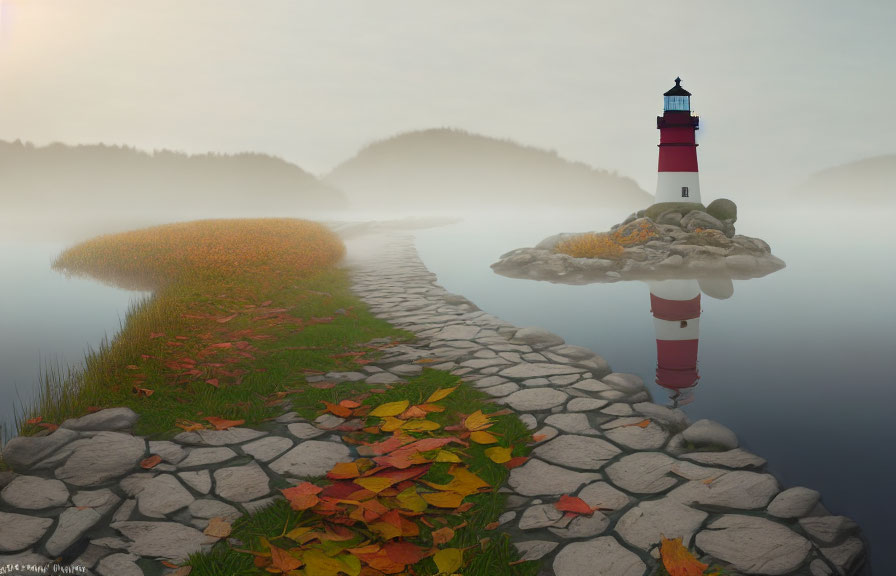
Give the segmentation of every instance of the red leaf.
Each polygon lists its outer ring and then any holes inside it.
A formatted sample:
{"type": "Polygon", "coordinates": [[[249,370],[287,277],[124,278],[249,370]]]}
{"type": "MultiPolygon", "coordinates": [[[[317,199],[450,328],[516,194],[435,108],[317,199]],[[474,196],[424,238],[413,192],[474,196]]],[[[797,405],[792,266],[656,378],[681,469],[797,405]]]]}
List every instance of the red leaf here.
{"type": "Polygon", "coordinates": [[[521,456],[512,458],[503,464],[506,468],[511,469],[523,465],[529,458],[524,456],[521,456]]]}
{"type": "Polygon", "coordinates": [[[216,430],[225,430],[245,423],[245,419],[235,420],[228,420],[218,417],[211,417],[203,418],[214,426],[216,430]]]}
{"type": "Polygon", "coordinates": [[[152,455],[145,459],[140,462],[140,466],[145,469],[150,469],[154,467],[162,461],[161,456],[157,455],[152,455]]]}
{"type": "Polygon", "coordinates": [[[39,423],[42,421],[42,417],[38,416],[27,420],[25,424],[29,424],[34,425],[39,423]]]}
{"type": "Polygon", "coordinates": [[[325,405],[328,411],[333,414],[342,418],[347,418],[351,416],[351,409],[344,406],[338,404],[334,404],[326,401],[322,401],[325,405]]]}
{"type": "Polygon", "coordinates": [[[294,487],[286,489],[282,489],[281,492],[290,503],[291,507],[295,510],[304,510],[312,507],[319,502],[318,496],[323,490],[322,488],[306,481],[294,487]]]}
{"type": "Polygon", "coordinates": [[[390,559],[397,564],[408,565],[414,565],[426,556],[426,552],[421,548],[412,543],[404,541],[390,541],[383,545],[383,548],[390,559]]]}
{"type": "Polygon", "coordinates": [[[594,510],[586,502],[579,498],[566,495],[562,495],[559,500],[555,504],[555,508],[560,511],[569,512],[576,514],[591,515],[594,510]]]}
{"type": "MultiPolygon", "coordinates": [[[[219,386],[219,381],[217,378],[214,378],[206,380],[206,382],[216,388],[220,387],[219,386]]],[[[198,376],[199,371],[196,371],[198,376]]]]}

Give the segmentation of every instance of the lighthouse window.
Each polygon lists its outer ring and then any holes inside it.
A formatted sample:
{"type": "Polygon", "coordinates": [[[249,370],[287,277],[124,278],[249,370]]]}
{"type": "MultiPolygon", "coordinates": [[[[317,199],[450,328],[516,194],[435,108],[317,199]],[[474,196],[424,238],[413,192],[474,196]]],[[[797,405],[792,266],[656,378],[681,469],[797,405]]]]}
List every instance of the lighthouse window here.
{"type": "Polygon", "coordinates": [[[689,197],[689,191],[688,187],[682,187],[681,190],[681,196],[684,197],[689,197]]]}

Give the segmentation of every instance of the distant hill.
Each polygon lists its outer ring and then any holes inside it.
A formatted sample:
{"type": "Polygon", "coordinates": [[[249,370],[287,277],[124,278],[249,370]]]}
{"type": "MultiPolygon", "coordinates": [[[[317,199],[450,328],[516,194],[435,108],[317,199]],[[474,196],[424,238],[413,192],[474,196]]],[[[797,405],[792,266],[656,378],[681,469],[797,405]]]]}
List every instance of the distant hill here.
{"type": "Polygon", "coordinates": [[[851,203],[875,205],[896,205],[896,154],[892,154],[864,159],[819,171],[811,175],[806,182],[795,191],[794,198],[801,201],[811,200],[826,204],[841,203],[845,200],[851,203]]]}
{"type": "Polygon", "coordinates": [[[554,152],[451,129],[432,129],[401,134],[370,145],[323,177],[324,182],[345,192],[352,208],[367,209],[431,208],[468,210],[485,207],[534,208],[545,206],[572,208],[610,208],[634,210],[653,203],[653,196],[638,187],[634,180],[558,157],[554,152]]]}
{"type": "Polygon", "coordinates": [[[28,143],[0,141],[0,204],[4,211],[42,211],[46,212],[177,217],[181,215],[191,217],[235,215],[292,215],[307,210],[343,209],[347,204],[343,195],[323,184],[302,169],[279,158],[253,153],[230,155],[205,154],[192,155],[164,150],[149,153],[126,147],[99,145],[70,146],[61,144],[36,147],[28,143]]]}

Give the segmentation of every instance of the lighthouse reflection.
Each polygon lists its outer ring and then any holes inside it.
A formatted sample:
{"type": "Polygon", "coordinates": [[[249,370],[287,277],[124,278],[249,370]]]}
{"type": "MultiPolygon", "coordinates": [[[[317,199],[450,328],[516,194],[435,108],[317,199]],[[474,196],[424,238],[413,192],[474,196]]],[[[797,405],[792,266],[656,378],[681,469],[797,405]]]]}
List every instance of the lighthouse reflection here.
{"type": "Polygon", "coordinates": [[[674,408],[693,402],[695,389],[699,380],[698,364],[699,330],[701,311],[701,293],[717,299],[728,299],[733,293],[733,283],[731,278],[721,276],[696,279],[671,279],[647,281],[650,292],[650,304],[655,329],[657,353],[656,384],[670,391],[669,397],[674,408]]]}

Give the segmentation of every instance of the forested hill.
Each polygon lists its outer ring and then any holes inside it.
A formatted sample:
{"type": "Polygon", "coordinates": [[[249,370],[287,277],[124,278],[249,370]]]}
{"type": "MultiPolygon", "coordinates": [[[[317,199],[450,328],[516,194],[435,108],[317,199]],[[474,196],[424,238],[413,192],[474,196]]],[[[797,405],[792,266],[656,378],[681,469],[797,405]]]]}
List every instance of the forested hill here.
{"type": "Polygon", "coordinates": [[[366,147],[353,158],[336,167],[323,181],[345,192],[352,208],[410,209],[421,208],[456,209],[468,210],[482,207],[537,208],[546,206],[573,209],[617,208],[627,210],[642,208],[653,202],[653,196],[644,191],[631,179],[558,157],[554,152],[451,129],[432,129],[401,134],[366,147]]]}
{"type": "Polygon", "coordinates": [[[797,189],[794,197],[801,202],[815,202],[823,204],[839,203],[896,206],[896,154],[868,158],[822,170],[811,175],[806,182],[797,189]]]}
{"type": "Polygon", "coordinates": [[[0,141],[0,205],[5,210],[88,213],[175,217],[181,215],[191,217],[237,215],[293,215],[308,210],[342,209],[346,206],[345,197],[339,192],[331,189],[297,166],[275,157],[251,153],[228,155],[207,154],[193,155],[168,151],[144,152],[128,147],[97,145],[70,146],[59,143],[37,148],[29,143],[0,141]]]}

